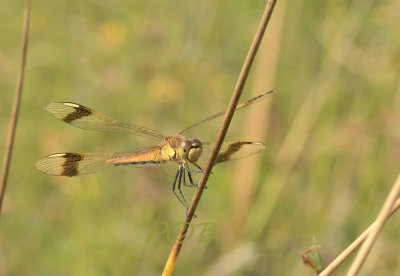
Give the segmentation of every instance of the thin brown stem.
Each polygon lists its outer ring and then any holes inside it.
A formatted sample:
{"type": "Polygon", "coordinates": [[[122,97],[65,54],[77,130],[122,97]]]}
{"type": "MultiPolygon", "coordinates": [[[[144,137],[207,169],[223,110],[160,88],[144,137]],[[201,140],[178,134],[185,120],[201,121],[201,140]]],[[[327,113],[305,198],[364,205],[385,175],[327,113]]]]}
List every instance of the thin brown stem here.
{"type": "Polygon", "coordinates": [[[8,175],[14,141],[17,122],[18,118],[20,102],[22,91],[24,77],[27,48],[29,29],[30,0],[26,0],[23,28],[22,44],[21,53],[21,58],[17,81],[16,86],[14,97],[14,101],[12,109],[8,134],[5,150],[1,175],[0,184],[0,215],[2,208],[4,195],[5,193],[8,175]]]}
{"type": "Polygon", "coordinates": [[[187,213],[186,222],[180,231],[173,247],[172,248],[163,272],[163,276],[171,275],[173,271],[189,226],[209,177],[210,173],[226,134],[243,89],[258,49],[273,11],[276,1],[277,0],[269,0],[267,4],[254,38],[243,66],[226,113],[215,143],[201,177],[198,184],[198,188],[193,197],[191,204],[187,213]]]}
{"type": "MultiPolygon", "coordinates": [[[[376,221],[370,225],[364,232],[339,255],[318,275],[321,276],[325,276],[329,275],[337,268],[356,250],[365,240],[371,232],[374,227],[375,227],[376,223],[376,221]]],[[[396,212],[400,207],[400,199],[397,199],[397,200],[392,208],[390,212],[390,216],[396,212]]]]}
{"type": "Polygon", "coordinates": [[[357,275],[366,259],[378,235],[386,222],[390,216],[390,214],[395,202],[398,197],[400,193],[400,173],[388,196],[387,197],[375,222],[375,225],[366,239],[357,255],[352,264],[347,274],[349,276],[357,275]]]}

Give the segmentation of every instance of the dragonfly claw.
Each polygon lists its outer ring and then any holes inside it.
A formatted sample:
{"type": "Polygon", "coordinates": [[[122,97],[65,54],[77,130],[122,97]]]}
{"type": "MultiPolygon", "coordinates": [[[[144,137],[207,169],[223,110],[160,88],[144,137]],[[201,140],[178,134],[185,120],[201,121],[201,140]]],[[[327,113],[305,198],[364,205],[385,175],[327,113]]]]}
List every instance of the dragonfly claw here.
{"type": "Polygon", "coordinates": [[[190,210],[186,209],[186,219],[198,218],[197,217],[197,216],[198,215],[194,214],[190,217],[188,215],[188,211],[190,210]]]}

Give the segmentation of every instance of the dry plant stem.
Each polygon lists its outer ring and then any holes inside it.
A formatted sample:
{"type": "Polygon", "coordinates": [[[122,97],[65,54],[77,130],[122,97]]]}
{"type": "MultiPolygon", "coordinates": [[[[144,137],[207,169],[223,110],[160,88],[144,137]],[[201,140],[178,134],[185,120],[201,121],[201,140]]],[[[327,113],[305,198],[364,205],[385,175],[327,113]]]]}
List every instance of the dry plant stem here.
{"type": "MultiPolygon", "coordinates": [[[[229,229],[222,238],[222,251],[229,251],[235,247],[238,239],[243,233],[244,227],[253,203],[255,199],[256,192],[261,170],[260,170],[262,155],[258,154],[251,157],[235,161],[233,172],[232,182],[230,186],[233,202],[230,217],[224,225],[225,229],[229,229]]],[[[252,70],[253,80],[252,89],[254,92],[254,96],[261,91],[265,90],[265,87],[273,87],[275,80],[281,47],[283,30],[286,12],[286,0],[281,0],[274,10],[274,20],[270,22],[268,36],[265,36],[258,51],[258,56],[252,70]]],[[[261,104],[253,107],[246,112],[246,118],[243,124],[243,132],[256,140],[263,139],[268,131],[270,122],[271,105],[273,98],[270,98],[261,104]]]]}
{"type": "MultiPolygon", "coordinates": [[[[376,224],[376,221],[368,227],[355,241],[351,244],[338,256],[318,275],[320,276],[325,276],[329,275],[340,265],[361,245],[368,236],[376,224]]],[[[392,208],[390,212],[390,216],[396,212],[400,207],[400,199],[397,199],[397,200],[392,208]]]]}
{"type": "Polygon", "coordinates": [[[366,239],[357,255],[352,264],[347,274],[349,276],[357,275],[361,268],[372,247],[372,246],[381,230],[383,226],[389,217],[393,206],[400,193],[400,173],[389,194],[386,199],[384,204],[375,222],[375,225],[371,232],[366,239]]]}
{"type": "Polygon", "coordinates": [[[12,109],[12,114],[10,119],[10,123],[6,145],[4,157],[0,183],[1,187],[0,194],[0,215],[2,208],[3,202],[7,181],[12,152],[14,140],[19,111],[20,102],[22,91],[24,76],[27,47],[29,28],[29,20],[30,4],[30,0],[27,0],[26,3],[24,16],[23,31],[22,41],[21,58],[19,70],[14,97],[14,101],[12,109]]]}
{"type": "Polygon", "coordinates": [[[194,214],[209,176],[212,168],[224,139],[238,102],[252,65],[266,28],[273,11],[276,1],[277,0],[270,0],[267,4],[254,38],[240,74],[234,91],[222,124],[215,143],[198,184],[198,188],[193,197],[191,204],[187,213],[186,222],[182,228],[171,251],[163,272],[163,276],[171,275],[183,244],[189,225],[194,214]]]}

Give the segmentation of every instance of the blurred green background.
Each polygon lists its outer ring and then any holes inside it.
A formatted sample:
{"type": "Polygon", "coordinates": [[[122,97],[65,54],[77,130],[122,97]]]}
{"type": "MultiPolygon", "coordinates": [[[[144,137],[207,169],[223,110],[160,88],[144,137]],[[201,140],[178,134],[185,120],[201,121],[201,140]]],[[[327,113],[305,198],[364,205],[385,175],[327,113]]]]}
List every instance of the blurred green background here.
{"type": "MultiPolygon", "coordinates": [[[[0,226],[0,275],[160,275],[185,212],[171,192],[171,178],[155,169],[115,168],[76,178],[50,177],[35,170],[34,163],[43,156],[57,152],[117,152],[150,145],[141,138],[80,130],[52,118],[43,108],[50,102],[69,101],[83,104],[117,119],[150,127],[171,136],[192,123],[226,108],[266,2],[261,0],[247,1],[49,1],[32,1],[30,34],[25,83],[13,158],[0,226]],[[153,234],[153,227],[170,226],[170,236],[153,234]]],[[[302,264],[298,252],[311,246],[314,237],[321,248],[322,259],[326,265],[362,232],[373,221],[399,172],[400,150],[400,1],[310,1],[279,1],[240,101],[277,87],[278,92],[234,117],[227,139],[263,141],[268,148],[260,155],[215,167],[193,222],[194,234],[183,247],[175,269],[175,275],[312,275],[312,271],[302,264]],[[203,231],[202,222],[216,227],[213,231],[203,231]],[[200,239],[214,232],[216,236],[205,242],[200,239]]],[[[19,62],[23,1],[4,0],[0,12],[0,88],[2,97],[0,103],[0,153],[2,157],[19,62]]],[[[400,275],[400,220],[395,215],[385,227],[362,271],[363,275],[400,275]]],[[[219,121],[194,131],[195,136],[205,141],[215,140],[219,121]]],[[[343,275],[351,262],[347,261],[334,275],[343,275]]],[[[193,191],[186,187],[185,192],[189,200],[193,191]]]]}

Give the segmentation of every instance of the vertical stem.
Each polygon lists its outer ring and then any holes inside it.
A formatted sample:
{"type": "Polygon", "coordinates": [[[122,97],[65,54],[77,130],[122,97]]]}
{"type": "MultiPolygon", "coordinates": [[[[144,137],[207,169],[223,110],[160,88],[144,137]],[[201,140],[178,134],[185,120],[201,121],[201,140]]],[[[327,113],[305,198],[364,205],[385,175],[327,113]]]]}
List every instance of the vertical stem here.
{"type": "Polygon", "coordinates": [[[12,152],[15,136],[16,127],[18,119],[20,102],[22,91],[24,77],[27,48],[28,37],[29,31],[29,20],[30,4],[30,0],[26,0],[23,28],[22,44],[20,65],[18,75],[14,97],[14,99],[10,121],[9,129],[8,134],[5,151],[0,181],[0,215],[2,208],[3,202],[7,181],[12,152]]]}
{"type": "Polygon", "coordinates": [[[243,66],[226,113],[215,143],[201,177],[198,184],[198,188],[193,197],[191,204],[187,213],[186,222],[180,231],[176,240],[176,242],[171,250],[170,254],[164,269],[163,274],[165,276],[171,275],[174,268],[187,232],[189,226],[198,204],[214,163],[216,159],[232,118],[252,65],[261,41],[276,3],[276,0],[269,0],[267,4],[254,38],[243,66]]]}

